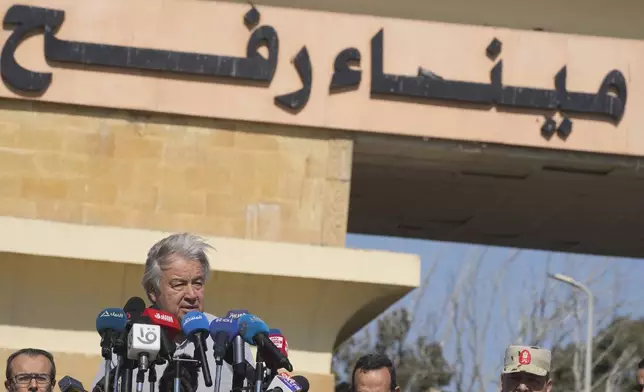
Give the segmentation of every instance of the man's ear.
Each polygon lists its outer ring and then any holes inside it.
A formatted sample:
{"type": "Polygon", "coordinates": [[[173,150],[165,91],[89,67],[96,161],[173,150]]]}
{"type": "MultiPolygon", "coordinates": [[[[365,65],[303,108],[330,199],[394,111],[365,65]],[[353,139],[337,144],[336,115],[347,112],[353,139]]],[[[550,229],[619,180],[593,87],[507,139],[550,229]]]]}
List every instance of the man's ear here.
{"type": "Polygon", "coordinates": [[[400,387],[398,386],[396,386],[394,390],[394,392],[400,392],[400,387]]]}
{"type": "Polygon", "coordinates": [[[56,386],[56,381],[57,381],[56,379],[52,379],[51,384],[51,386],[52,388],[56,386]]]}
{"type": "Polygon", "coordinates": [[[6,380],[4,383],[6,390],[9,391],[11,390],[11,382],[10,380],[6,380]]]}
{"type": "Polygon", "coordinates": [[[552,380],[550,379],[549,378],[546,384],[545,392],[551,392],[552,388],[552,380]]]}

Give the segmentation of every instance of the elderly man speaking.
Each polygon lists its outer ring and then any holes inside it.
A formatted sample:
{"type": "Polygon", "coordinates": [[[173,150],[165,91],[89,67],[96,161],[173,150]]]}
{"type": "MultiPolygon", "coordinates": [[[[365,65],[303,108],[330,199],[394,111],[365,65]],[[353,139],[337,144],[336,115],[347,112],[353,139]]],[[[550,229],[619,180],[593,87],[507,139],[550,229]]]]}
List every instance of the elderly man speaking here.
{"type": "MultiPolygon", "coordinates": [[[[180,233],[171,235],[157,242],[148,252],[142,284],[148,298],[154,306],[161,310],[174,315],[180,319],[188,312],[196,310],[203,312],[204,308],[204,288],[210,272],[210,266],[206,251],[211,247],[202,238],[186,233],[180,233]]],[[[176,339],[177,349],[174,356],[187,356],[194,357],[195,349],[194,343],[186,339],[183,335],[179,334],[176,339]]],[[[233,370],[231,366],[224,362],[221,377],[221,391],[230,391],[232,387],[233,370]]],[[[93,383],[93,387],[98,386],[100,391],[104,375],[104,366],[101,365],[93,383]]],[[[196,392],[210,392],[212,388],[207,388],[204,383],[203,375],[200,373],[196,392]]],[[[248,363],[253,363],[251,348],[247,346],[245,351],[248,363]]],[[[165,370],[167,365],[157,365],[156,369],[160,379],[165,370]]],[[[208,355],[213,352],[213,339],[207,339],[208,355]]],[[[211,374],[215,374],[215,361],[209,358],[209,362],[211,374]]],[[[208,320],[212,321],[216,316],[208,313],[204,313],[208,320]]],[[[117,359],[114,355],[112,361],[112,368],[116,367],[117,359]]],[[[149,383],[145,382],[144,387],[144,392],[149,392],[149,383]]],[[[132,379],[135,384],[137,370],[135,368],[132,379]]],[[[155,390],[160,391],[158,380],[155,390]]]]}

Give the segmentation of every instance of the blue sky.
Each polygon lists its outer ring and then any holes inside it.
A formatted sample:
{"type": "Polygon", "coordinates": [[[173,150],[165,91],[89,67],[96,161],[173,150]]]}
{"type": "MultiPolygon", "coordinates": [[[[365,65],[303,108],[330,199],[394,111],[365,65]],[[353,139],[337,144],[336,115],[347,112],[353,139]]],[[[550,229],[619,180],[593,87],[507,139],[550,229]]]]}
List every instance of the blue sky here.
{"type": "Polygon", "coordinates": [[[498,377],[505,347],[509,344],[522,342],[532,344],[529,340],[537,334],[543,335],[542,345],[548,347],[557,339],[585,341],[586,307],[585,296],[569,286],[547,278],[547,273],[562,273],[588,285],[593,292],[596,302],[594,326],[596,331],[616,314],[644,317],[640,289],[644,275],[644,261],[637,259],[614,258],[441,242],[360,235],[347,235],[347,248],[373,249],[416,254],[421,257],[423,277],[427,288],[420,294],[417,289],[398,303],[413,305],[418,297],[414,323],[414,333],[429,336],[443,343],[446,357],[453,363],[458,356],[455,343],[458,339],[466,345],[475,341],[476,349],[464,349],[462,371],[467,379],[475,362],[480,363],[489,380],[479,380],[469,388],[485,392],[494,388],[490,381],[498,377]],[[536,298],[544,298],[543,318],[553,315],[556,309],[568,306],[566,314],[551,324],[531,316],[536,298]],[[459,309],[468,308],[467,315],[477,324],[476,328],[471,327],[464,312],[457,320],[464,334],[456,335],[451,315],[450,295],[459,305],[459,309]],[[576,307],[573,298],[580,300],[576,307]],[[489,326],[484,331],[486,320],[489,326]],[[564,332],[571,332],[562,338],[564,332]]]}

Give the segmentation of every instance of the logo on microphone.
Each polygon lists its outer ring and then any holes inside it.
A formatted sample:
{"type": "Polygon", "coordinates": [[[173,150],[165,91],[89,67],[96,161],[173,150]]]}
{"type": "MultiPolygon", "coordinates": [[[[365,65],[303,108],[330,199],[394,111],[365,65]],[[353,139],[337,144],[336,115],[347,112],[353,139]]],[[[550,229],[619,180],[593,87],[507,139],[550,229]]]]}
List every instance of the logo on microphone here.
{"type": "Polygon", "coordinates": [[[155,328],[151,327],[146,327],[148,328],[140,328],[139,330],[140,334],[139,335],[141,336],[137,336],[137,339],[141,344],[148,345],[152,344],[156,342],[158,338],[155,328]]]}
{"type": "Polygon", "coordinates": [[[112,317],[123,318],[126,316],[122,313],[116,312],[110,312],[106,310],[102,313],[101,313],[99,317],[112,317]]]}
{"type": "Polygon", "coordinates": [[[283,338],[280,336],[269,336],[269,338],[273,343],[276,347],[280,349],[283,348],[284,342],[284,338],[283,338]]]}
{"type": "Polygon", "coordinates": [[[300,385],[294,380],[292,378],[278,375],[277,377],[292,391],[295,392],[299,391],[302,389],[300,385]]]}
{"type": "Polygon", "coordinates": [[[194,316],[186,318],[183,323],[185,325],[192,321],[197,320],[203,319],[202,318],[202,316],[198,315],[199,316],[194,316]]]}
{"type": "Polygon", "coordinates": [[[155,313],[154,316],[156,319],[172,323],[173,321],[174,323],[174,318],[170,315],[158,313],[155,313]]]}
{"type": "Polygon", "coordinates": [[[248,311],[246,310],[240,310],[234,309],[236,310],[230,310],[225,317],[233,319],[237,319],[246,314],[248,314],[248,311]]]}
{"type": "Polygon", "coordinates": [[[231,324],[235,321],[230,318],[222,318],[218,317],[213,320],[213,321],[217,323],[229,323],[231,324]]]}

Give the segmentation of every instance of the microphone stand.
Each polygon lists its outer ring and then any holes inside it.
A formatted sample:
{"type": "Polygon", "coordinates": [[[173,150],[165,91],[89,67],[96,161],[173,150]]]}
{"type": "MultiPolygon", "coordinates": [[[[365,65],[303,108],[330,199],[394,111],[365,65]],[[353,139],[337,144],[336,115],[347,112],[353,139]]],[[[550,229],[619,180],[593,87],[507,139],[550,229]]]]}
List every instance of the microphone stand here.
{"type": "MultiPolygon", "coordinates": [[[[121,363],[122,361],[120,357],[117,360],[117,365],[115,369],[115,371],[113,383],[113,392],[118,392],[120,391],[119,386],[119,380],[121,380],[121,384],[122,384],[121,363]]],[[[106,390],[106,392],[111,392],[107,390],[106,390]]]]}
{"type": "Polygon", "coordinates": [[[157,376],[154,363],[152,363],[149,368],[148,379],[148,380],[150,387],[150,392],[155,392],[155,388],[157,380],[157,376]]]}
{"type": "Polygon", "coordinates": [[[174,380],[173,392],[181,392],[181,387],[180,389],[181,383],[180,377],[181,365],[181,361],[182,360],[178,359],[175,361],[176,365],[176,374],[174,380]]]}
{"type": "Polygon", "coordinates": [[[126,359],[124,365],[122,380],[121,385],[121,392],[132,392],[133,372],[133,365],[131,360],[126,359]]]}
{"type": "Polygon", "coordinates": [[[245,344],[241,336],[237,335],[233,340],[233,371],[232,392],[239,392],[243,391],[244,385],[244,380],[246,377],[245,345],[245,344]]]}
{"type": "Polygon", "coordinates": [[[215,388],[214,392],[218,392],[220,391],[221,377],[223,363],[223,359],[221,358],[215,358],[216,367],[215,372],[215,388]]]}
{"type": "Polygon", "coordinates": [[[262,392],[262,388],[264,371],[264,364],[258,349],[256,356],[255,377],[254,383],[255,381],[254,392],[262,392]]]}
{"type": "Polygon", "coordinates": [[[110,392],[110,383],[111,361],[111,353],[112,355],[111,349],[107,348],[103,348],[102,350],[102,354],[105,359],[105,368],[104,372],[105,376],[104,383],[104,389],[106,392],[110,392]]]}

